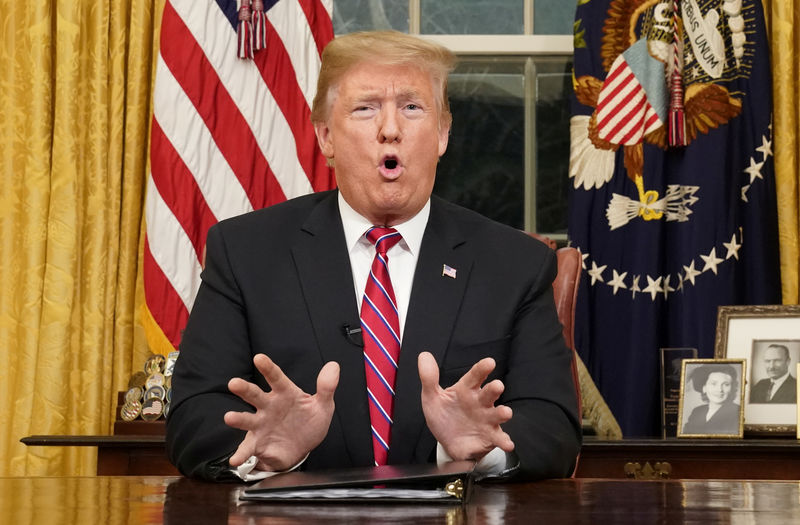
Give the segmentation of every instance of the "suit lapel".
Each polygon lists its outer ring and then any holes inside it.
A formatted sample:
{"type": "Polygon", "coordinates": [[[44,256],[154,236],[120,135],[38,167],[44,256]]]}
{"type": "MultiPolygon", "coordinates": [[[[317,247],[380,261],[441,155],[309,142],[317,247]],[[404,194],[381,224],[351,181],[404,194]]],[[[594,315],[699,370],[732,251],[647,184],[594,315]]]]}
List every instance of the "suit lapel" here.
{"type": "Polygon", "coordinates": [[[337,192],[331,192],[330,196],[322,200],[309,216],[292,248],[292,252],[311,322],[323,362],[334,361],[339,363],[341,372],[335,396],[336,410],[330,433],[338,427],[354,465],[367,465],[372,463],[372,446],[367,402],[362,349],[348,340],[343,331],[345,324],[357,329],[360,325],[350,263],[337,202],[337,192]]]}
{"type": "Polygon", "coordinates": [[[449,343],[468,280],[472,264],[472,254],[463,246],[465,238],[448,214],[443,213],[441,202],[432,197],[430,216],[423,239],[415,272],[407,318],[404,329],[395,392],[395,403],[390,451],[388,461],[392,463],[407,463],[413,461],[428,461],[427,455],[435,442],[430,434],[425,432],[427,428],[422,411],[420,395],[421,387],[418,373],[417,358],[422,351],[431,352],[440,365],[449,343]],[[444,274],[445,264],[455,271],[455,278],[444,274]]]}

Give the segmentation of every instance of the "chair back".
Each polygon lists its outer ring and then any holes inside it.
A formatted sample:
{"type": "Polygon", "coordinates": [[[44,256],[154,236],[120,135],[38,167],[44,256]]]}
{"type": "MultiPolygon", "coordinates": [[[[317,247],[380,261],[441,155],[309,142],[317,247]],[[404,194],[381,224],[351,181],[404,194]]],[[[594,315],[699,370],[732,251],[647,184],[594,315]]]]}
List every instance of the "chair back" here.
{"type": "Polygon", "coordinates": [[[557,248],[555,241],[545,236],[534,233],[528,234],[544,243],[556,251],[557,261],[557,275],[553,283],[554,299],[565,342],[572,355],[572,372],[578,406],[578,415],[582,418],[582,406],[581,385],[578,370],[576,350],[574,340],[575,311],[582,267],[582,257],[578,248],[570,247],[557,248]]]}

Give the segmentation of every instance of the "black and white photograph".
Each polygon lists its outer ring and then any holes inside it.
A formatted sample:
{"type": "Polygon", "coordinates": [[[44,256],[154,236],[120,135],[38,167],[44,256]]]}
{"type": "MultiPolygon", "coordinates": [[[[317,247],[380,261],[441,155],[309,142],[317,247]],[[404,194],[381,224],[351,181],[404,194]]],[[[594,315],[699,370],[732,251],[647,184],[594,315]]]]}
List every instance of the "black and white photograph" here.
{"type": "Polygon", "coordinates": [[[744,401],[744,430],[746,434],[781,435],[795,435],[797,428],[797,379],[796,368],[800,358],[800,305],[761,305],[741,306],[720,306],[718,312],[715,352],[715,358],[743,359],[747,361],[747,379],[743,385],[744,401]]]}
{"type": "Polygon", "coordinates": [[[751,384],[749,398],[750,404],[795,404],[797,400],[797,379],[794,374],[800,353],[800,339],[794,340],[754,340],[751,358],[750,378],[751,384]]]}
{"type": "Polygon", "coordinates": [[[678,437],[718,437],[739,438],[743,436],[743,393],[742,386],[746,366],[744,360],[725,359],[721,360],[711,359],[685,359],[681,376],[681,393],[679,413],[678,437]]]}

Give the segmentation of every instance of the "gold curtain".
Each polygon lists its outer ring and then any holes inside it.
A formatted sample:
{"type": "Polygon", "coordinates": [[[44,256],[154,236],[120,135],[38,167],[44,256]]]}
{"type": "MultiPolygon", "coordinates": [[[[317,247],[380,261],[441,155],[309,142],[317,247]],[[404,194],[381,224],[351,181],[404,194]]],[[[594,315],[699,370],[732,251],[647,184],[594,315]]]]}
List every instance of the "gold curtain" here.
{"type": "Polygon", "coordinates": [[[146,164],[156,6],[145,0],[56,0],[52,2],[20,2],[0,0],[0,68],[1,74],[0,107],[0,279],[0,475],[91,475],[96,467],[94,448],[26,447],[18,440],[32,434],[110,434],[118,390],[125,389],[134,362],[143,363],[141,345],[134,345],[134,300],[146,164]]]}
{"type": "Polygon", "coordinates": [[[783,304],[797,304],[800,300],[800,292],[798,282],[800,275],[800,247],[797,240],[800,235],[800,185],[797,180],[800,175],[800,143],[798,139],[800,130],[800,57],[800,0],[763,0],[768,19],[773,77],[773,122],[774,140],[773,145],[777,193],[783,304]]]}

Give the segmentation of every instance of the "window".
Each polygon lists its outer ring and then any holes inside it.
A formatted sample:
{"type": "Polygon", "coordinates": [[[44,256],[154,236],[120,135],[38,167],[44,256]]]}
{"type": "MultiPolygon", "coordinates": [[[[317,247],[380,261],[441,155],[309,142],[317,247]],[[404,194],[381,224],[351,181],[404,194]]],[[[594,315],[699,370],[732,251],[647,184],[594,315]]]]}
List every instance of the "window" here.
{"type": "Polygon", "coordinates": [[[562,0],[334,0],[333,22],[335,34],[374,29],[393,29],[420,35],[446,45],[459,57],[459,62],[449,81],[449,94],[454,123],[448,149],[439,166],[434,193],[513,227],[539,232],[561,241],[566,240],[569,143],[569,111],[572,64],[572,31],[575,3],[562,0]]]}

